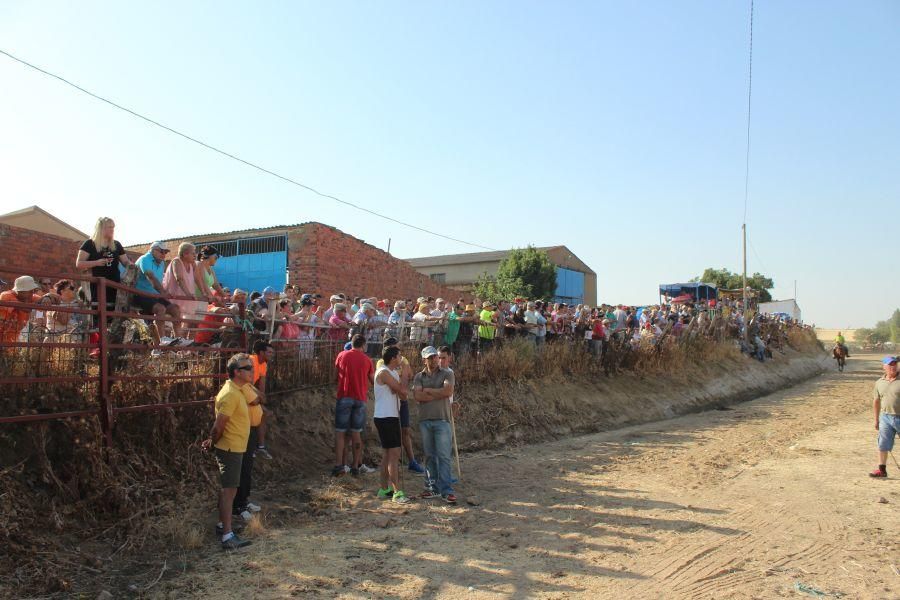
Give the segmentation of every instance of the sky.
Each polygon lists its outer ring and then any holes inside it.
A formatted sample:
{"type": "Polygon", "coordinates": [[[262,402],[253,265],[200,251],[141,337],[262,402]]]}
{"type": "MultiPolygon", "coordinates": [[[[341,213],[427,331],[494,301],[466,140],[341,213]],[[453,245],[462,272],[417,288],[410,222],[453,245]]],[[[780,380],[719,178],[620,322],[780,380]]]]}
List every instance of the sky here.
{"type": "MultiPolygon", "coordinates": [[[[689,280],[708,267],[741,270],[741,226],[744,216],[749,37],[749,1],[671,2],[302,2],[4,2],[0,3],[0,49],[180,131],[325,193],[454,238],[495,249],[564,244],[597,272],[600,302],[638,304],[656,302],[658,284],[689,280]]],[[[900,178],[900,2],[760,1],[754,5],[751,139],[748,211],[748,269],[775,279],[774,298],[797,298],[806,322],[829,327],[870,326],[900,306],[900,277],[896,275],[900,178]]],[[[397,225],[274,178],[164,131],[0,55],[0,213],[37,205],[86,232],[101,215],[115,218],[118,238],[125,245],[196,234],[319,220],[342,230],[404,258],[480,250],[397,225]]]]}

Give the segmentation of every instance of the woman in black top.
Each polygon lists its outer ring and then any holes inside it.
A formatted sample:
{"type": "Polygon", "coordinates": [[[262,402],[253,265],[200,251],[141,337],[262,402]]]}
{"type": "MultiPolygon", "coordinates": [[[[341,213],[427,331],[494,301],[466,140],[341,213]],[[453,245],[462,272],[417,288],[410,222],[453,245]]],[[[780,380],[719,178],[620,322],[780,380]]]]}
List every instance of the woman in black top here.
{"type": "MultiPolygon", "coordinates": [[[[131,262],[120,243],[114,239],[115,222],[110,217],[102,217],[97,220],[92,238],[85,241],[78,250],[75,266],[78,270],[90,270],[93,277],[102,277],[115,282],[120,282],[119,263],[127,267],[131,262]]],[[[117,292],[116,288],[108,287],[106,297],[108,305],[115,306],[117,292]]],[[[98,302],[98,292],[96,283],[90,283],[91,301],[98,302]]]]}

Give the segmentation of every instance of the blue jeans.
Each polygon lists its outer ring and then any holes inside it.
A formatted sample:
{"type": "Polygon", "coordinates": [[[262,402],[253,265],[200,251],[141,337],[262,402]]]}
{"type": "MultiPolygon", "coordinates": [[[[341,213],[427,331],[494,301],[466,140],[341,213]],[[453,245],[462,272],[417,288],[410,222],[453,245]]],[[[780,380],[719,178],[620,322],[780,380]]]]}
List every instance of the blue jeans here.
{"type": "Polygon", "coordinates": [[[900,416],[885,413],[881,413],[879,419],[878,449],[883,452],[888,452],[893,449],[895,436],[900,435],[900,416]]]}
{"type": "Polygon", "coordinates": [[[450,422],[443,420],[422,420],[419,424],[423,444],[423,448],[426,455],[426,471],[425,480],[426,488],[444,495],[454,493],[451,483],[451,472],[452,436],[450,422]]]}

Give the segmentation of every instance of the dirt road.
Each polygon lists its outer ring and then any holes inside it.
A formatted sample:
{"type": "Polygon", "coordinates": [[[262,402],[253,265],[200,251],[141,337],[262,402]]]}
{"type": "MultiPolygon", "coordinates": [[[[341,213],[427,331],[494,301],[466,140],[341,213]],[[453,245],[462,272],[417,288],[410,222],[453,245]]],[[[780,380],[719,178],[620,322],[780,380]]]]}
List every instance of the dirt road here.
{"type": "MultiPolygon", "coordinates": [[[[295,515],[300,488],[269,497],[263,527],[249,533],[254,546],[227,556],[212,549],[184,575],[164,582],[153,591],[166,596],[240,597],[445,598],[645,598],[709,597],[722,598],[814,597],[817,590],[832,597],[899,598],[900,590],[900,472],[888,466],[892,479],[872,481],[866,474],[874,462],[874,432],[870,406],[871,388],[880,371],[876,356],[853,357],[843,375],[833,371],[802,385],[727,410],[713,411],[616,431],[497,452],[463,456],[460,495],[477,496],[478,506],[418,502],[405,508],[381,503],[362,490],[375,491],[375,480],[345,480],[313,492],[315,506],[331,502],[317,515],[295,515]]],[[[419,483],[406,476],[407,488],[414,491],[419,483]]]]}

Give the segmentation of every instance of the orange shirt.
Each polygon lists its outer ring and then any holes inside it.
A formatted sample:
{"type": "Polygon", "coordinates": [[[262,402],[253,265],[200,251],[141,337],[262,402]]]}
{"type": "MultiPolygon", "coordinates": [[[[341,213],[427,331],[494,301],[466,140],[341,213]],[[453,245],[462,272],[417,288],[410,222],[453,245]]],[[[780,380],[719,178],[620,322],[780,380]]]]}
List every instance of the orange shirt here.
{"type": "MultiPolygon", "coordinates": [[[[17,341],[19,332],[23,329],[29,320],[32,309],[20,309],[4,306],[0,306],[0,340],[7,342],[13,342],[17,341]]],[[[20,302],[17,293],[11,290],[0,293],[0,301],[7,302],[20,302]]],[[[34,303],[38,303],[42,297],[38,294],[33,294],[29,302],[34,303]]]]}
{"type": "Polygon", "coordinates": [[[257,355],[253,354],[249,356],[253,367],[253,381],[254,385],[257,385],[261,377],[267,376],[267,371],[268,363],[260,363],[257,355]]]}

